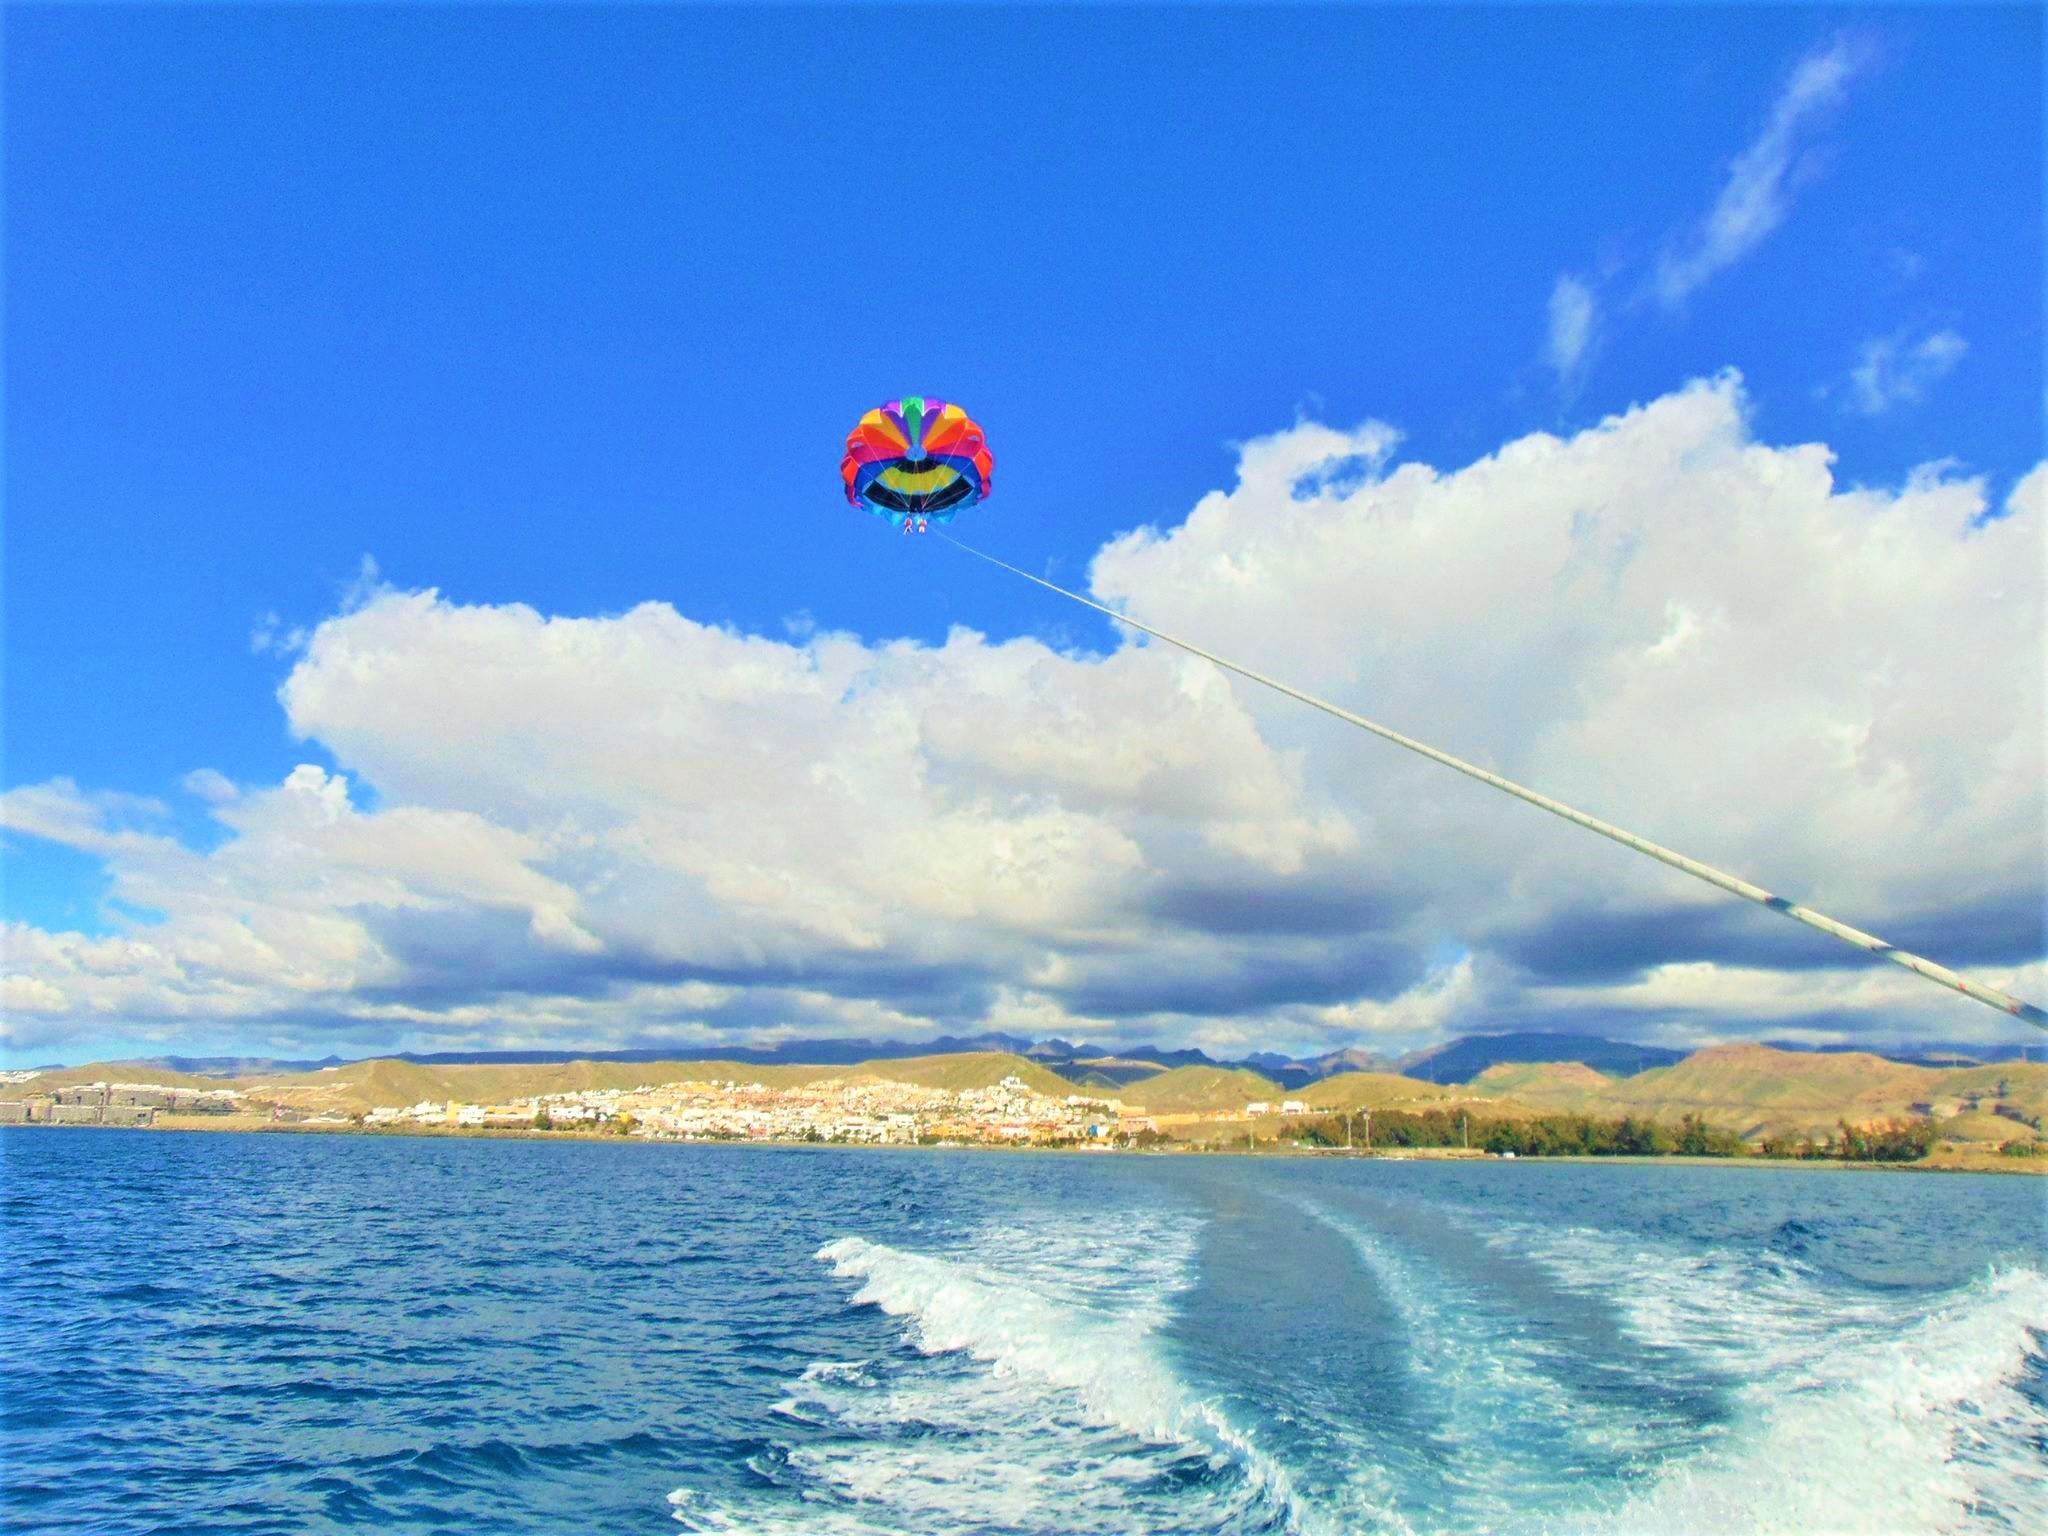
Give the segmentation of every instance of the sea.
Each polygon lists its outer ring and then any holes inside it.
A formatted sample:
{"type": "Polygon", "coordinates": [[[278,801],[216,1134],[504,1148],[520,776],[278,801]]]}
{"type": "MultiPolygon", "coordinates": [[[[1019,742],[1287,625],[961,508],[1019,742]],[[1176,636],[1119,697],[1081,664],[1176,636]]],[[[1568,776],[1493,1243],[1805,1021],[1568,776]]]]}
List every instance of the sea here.
{"type": "Polygon", "coordinates": [[[2048,1180],[1799,1167],[946,1151],[23,1128],[0,1131],[0,1526],[33,1532],[758,1533],[1885,1533],[2048,1532],[2048,1180]]]}

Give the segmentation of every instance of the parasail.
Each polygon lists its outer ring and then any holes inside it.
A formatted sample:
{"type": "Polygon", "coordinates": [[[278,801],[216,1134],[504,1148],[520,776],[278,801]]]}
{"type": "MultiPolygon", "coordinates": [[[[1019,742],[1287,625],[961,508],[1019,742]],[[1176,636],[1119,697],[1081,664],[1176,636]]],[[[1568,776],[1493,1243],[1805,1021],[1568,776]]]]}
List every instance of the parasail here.
{"type": "Polygon", "coordinates": [[[841,469],[847,501],[884,518],[907,533],[926,531],[930,521],[949,523],[958,511],[988,497],[992,483],[992,459],[980,427],[955,403],[907,395],[866,413],[848,437],[841,469]]]}

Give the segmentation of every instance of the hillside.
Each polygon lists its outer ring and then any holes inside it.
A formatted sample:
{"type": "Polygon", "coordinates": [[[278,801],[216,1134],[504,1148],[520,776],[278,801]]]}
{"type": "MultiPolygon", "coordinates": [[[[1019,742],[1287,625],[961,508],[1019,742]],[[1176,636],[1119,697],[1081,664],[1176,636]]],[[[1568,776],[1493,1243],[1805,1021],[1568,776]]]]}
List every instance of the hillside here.
{"type": "MultiPolygon", "coordinates": [[[[1010,1075],[1018,1078],[1035,1091],[1061,1099],[1078,1090],[1075,1084],[1046,1068],[1017,1055],[1003,1052],[976,1052],[959,1054],[866,1061],[850,1069],[834,1069],[814,1076],[848,1077],[858,1075],[954,1091],[989,1087],[1010,1075]]],[[[785,1072],[811,1069],[785,1068],[785,1072]]]]}
{"type": "Polygon", "coordinates": [[[206,1090],[234,1086],[220,1078],[175,1071],[134,1062],[97,1062],[75,1067],[40,1070],[34,1077],[8,1089],[7,1093],[48,1093],[56,1089],[100,1082],[127,1082],[206,1090]]]}
{"type": "Polygon", "coordinates": [[[575,1061],[555,1063],[426,1065],[394,1059],[378,1059],[313,1073],[236,1082],[254,1098],[305,1110],[328,1109],[354,1113],[376,1107],[398,1107],[423,1101],[502,1102],[534,1095],[596,1089],[627,1089],[684,1081],[731,1081],[779,1088],[866,1077],[956,1090],[988,1086],[1013,1074],[1040,1092],[1062,1098],[1075,1090],[1072,1084],[1036,1064],[1007,1053],[979,1052],[917,1058],[896,1058],[851,1064],[771,1065],[732,1061],[575,1061]]]}
{"type": "Polygon", "coordinates": [[[1943,1134],[1970,1139],[2001,1139],[2003,1126],[2013,1123],[2015,1139],[2025,1135],[2009,1115],[2048,1120],[2048,1065],[2012,1064],[1957,1069],[1913,1066],[1867,1053],[1791,1052],[1760,1045],[1738,1044],[1704,1048],[1678,1063],[1617,1079],[1605,1078],[1578,1063],[1490,1068],[1472,1086],[1542,1110],[1603,1116],[1642,1115],[1670,1123],[1689,1113],[1750,1138],[1768,1134],[1821,1136],[1833,1133],[1841,1120],[1857,1125],[1930,1115],[1943,1122],[1943,1134]]]}
{"type": "Polygon", "coordinates": [[[1707,1047],[1671,1067],[1655,1068],[1619,1082],[1593,1098],[1668,1120],[1689,1112],[1750,1137],[1767,1133],[1814,1134],[1832,1131],[1840,1119],[1856,1123],[1909,1116],[1913,1104],[1931,1098],[1942,1070],[1907,1066],[1865,1053],[1819,1054],[1791,1053],[1753,1044],[1707,1047]]]}
{"type": "Polygon", "coordinates": [[[1676,1063],[1685,1057],[1684,1051],[1609,1040],[1602,1037],[1534,1032],[1460,1037],[1443,1045],[1402,1059],[1399,1069],[1404,1075],[1442,1083],[1465,1083],[1498,1064],[1578,1062],[1602,1071],[1626,1074],[1676,1063]]]}
{"type": "Polygon", "coordinates": [[[1130,1085],[1121,1092],[1124,1100],[1154,1114],[1174,1114],[1241,1111],[1247,1103],[1258,1101],[1276,1102],[1284,1096],[1280,1087],[1270,1079],[1245,1069],[1189,1066],[1174,1068],[1130,1085]]]}
{"type": "Polygon", "coordinates": [[[1492,1096],[1513,1096],[1527,1105],[1542,1107],[1554,1103],[1560,1108],[1573,1108],[1588,1095],[1602,1094],[1612,1087],[1615,1080],[1579,1061],[1560,1062],[1497,1064],[1486,1069],[1466,1085],[1473,1090],[1492,1096]]]}
{"type": "Polygon", "coordinates": [[[2048,1063],[2009,1063],[1942,1071],[1937,1088],[1936,1113],[2001,1105],[2039,1126],[2048,1126],[2048,1063]]]}
{"type": "Polygon", "coordinates": [[[1468,1096],[1455,1089],[1390,1073],[1352,1071],[1321,1080],[1291,1095],[1317,1110],[1394,1109],[1422,1109],[1468,1096]]]}
{"type": "Polygon", "coordinates": [[[304,1110],[358,1112],[376,1107],[398,1107],[424,1101],[497,1102],[538,1094],[597,1089],[624,1089],[683,1080],[728,1080],[786,1086],[848,1072],[844,1067],[799,1068],[716,1061],[660,1062],[583,1061],[510,1065],[451,1064],[432,1066],[394,1059],[376,1059],[318,1072],[281,1077],[237,1080],[234,1084],[255,1099],[304,1110]]]}
{"type": "Polygon", "coordinates": [[[1159,1062],[1119,1057],[1078,1058],[1052,1068],[1075,1082],[1092,1081],[1122,1085],[1157,1076],[1166,1069],[1159,1062]]]}

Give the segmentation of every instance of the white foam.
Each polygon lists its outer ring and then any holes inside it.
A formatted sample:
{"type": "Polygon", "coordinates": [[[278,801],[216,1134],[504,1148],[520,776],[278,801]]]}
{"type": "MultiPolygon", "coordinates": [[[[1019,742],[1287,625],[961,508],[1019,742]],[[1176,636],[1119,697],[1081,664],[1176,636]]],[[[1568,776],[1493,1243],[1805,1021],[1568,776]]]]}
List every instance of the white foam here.
{"type": "Polygon", "coordinates": [[[817,1253],[840,1274],[864,1282],[852,1299],[908,1321],[907,1340],[925,1354],[961,1353],[990,1365],[996,1380],[1018,1380],[1035,1394],[1060,1393],[1097,1427],[1121,1430],[1155,1446],[1191,1449],[1205,1454],[1214,1470],[1235,1469],[1248,1501],[1284,1510],[1289,1530],[1302,1525],[1286,1472],[1214,1406],[1191,1395],[1160,1353],[1152,1336],[1165,1311],[1157,1306],[1135,1306],[1111,1313],[1050,1297],[1013,1274],[980,1265],[912,1253],[849,1236],[827,1245],[817,1253]]]}
{"type": "Polygon", "coordinates": [[[792,1439],[756,1470],[766,1487],[719,1502],[682,1488],[670,1497],[676,1519],[690,1529],[717,1532],[954,1533],[964,1529],[1070,1532],[1299,1531],[1314,1528],[1281,1465],[1176,1374],[1158,1336],[1187,1277],[1196,1231],[1186,1220],[1133,1212],[1104,1236],[1067,1223],[990,1228],[962,1235],[951,1252],[920,1252],[849,1236],[823,1246],[816,1256],[857,1286],[848,1301],[899,1318],[917,1355],[812,1363],[775,1408],[792,1426],[792,1439]]]}
{"type": "Polygon", "coordinates": [[[1507,1227],[1495,1239],[1547,1265],[1558,1282],[1608,1299],[1642,1341],[1693,1357],[1733,1384],[1740,1418],[1721,1444],[1667,1465],[1650,1489],[1619,1507],[1555,1528],[1653,1534],[1718,1528],[1767,1534],[1824,1531],[1846,1536],[2048,1530],[2048,1412],[2019,1389],[2028,1371],[2039,1369],[2048,1330],[2048,1277],[2033,1268],[2008,1269],[1931,1301],[1925,1295],[1857,1292],[1829,1285],[1810,1267],[1786,1256],[1675,1251],[1594,1231],[1507,1227]]]}
{"type": "MultiPolygon", "coordinates": [[[[1763,1536],[1822,1531],[1848,1536],[2048,1530],[2048,1471],[2037,1448],[2048,1431],[2048,1415],[2017,1388],[2048,1324],[2048,1278],[2028,1269],[1994,1276],[1957,1294],[1915,1326],[1890,1337],[1859,1335],[1816,1350],[1802,1368],[1760,1374],[1743,1389],[1750,1420],[1725,1445],[1668,1467],[1652,1489],[1598,1519],[1573,1522],[1570,1529],[1652,1536],[1665,1532],[1739,1530],[1763,1536]]],[[[1812,1326],[1825,1332],[1824,1314],[1812,1326]]]]}
{"type": "MultiPolygon", "coordinates": [[[[1730,1419],[1656,1426],[1635,1410],[1579,1393],[1503,1287],[1499,1295],[1357,1216],[1309,1208],[1345,1235],[1403,1321],[1422,1399],[1442,1409],[1441,1439],[1399,1448],[1372,1422],[1315,1425],[1309,1439],[1357,1456],[1357,1475],[1320,1467],[1313,1501],[1243,1414],[1205,1396],[1177,1368],[1164,1331],[1191,1280],[1195,1227],[1179,1217],[1120,1216],[1102,1235],[1070,1222],[987,1228],[916,1249],[843,1236],[816,1255],[851,1284],[848,1301],[899,1319],[908,1349],[812,1363],[777,1406],[787,1437],[751,1462],[756,1481],[713,1497],[678,1488],[674,1517],[691,1530],[768,1536],[958,1536],[959,1532],[1159,1533],[1409,1529],[1387,1509],[1396,1500],[1433,1531],[1539,1536],[1662,1536],[1662,1532],[1967,1536],[2048,1530],[2048,1414],[2022,1390],[2048,1327],[2048,1278],[2033,1268],[2010,1269],[1938,1298],[1847,1288],[1789,1258],[1693,1249],[1609,1233],[1508,1225],[1489,1233],[1506,1263],[1539,1265],[1558,1286],[1597,1297],[1644,1356],[1622,1366],[1707,1379],[1730,1419]],[[1568,1481],[1618,1454],[1635,1463],[1628,1480],[1568,1481]]],[[[1266,1404],[1256,1422],[1284,1427],[1303,1402],[1266,1404]]]]}
{"type": "Polygon", "coordinates": [[[1786,1255],[1680,1249],[1584,1228],[1553,1230],[1510,1224],[1499,1227],[1489,1239],[1496,1248],[1536,1262],[1563,1288],[1597,1296],[1617,1309],[1630,1333],[1648,1345],[1681,1350],[1743,1373],[1796,1370],[1816,1353],[1851,1335],[1876,1337],[1892,1334],[1913,1321],[1924,1300],[1826,1289],[1812,1267],[1786,1255]]]}
{"type": "MultiPolygon", "coordinates": [[[[1400,1320],[1417,1400],[1441,1416],[1441,1437],[1428,1456],[1451,1507],[1436,1512],[1456,1529],[1494,1529],[1527,1516],[1532,1509],[1563,1507],[1579,1494],[1588,1464],[1650,1461],[1683,1433],[1641,1404],[1630,1409],[1593,1402],[1571,1391],[1559,1377],[1554,1349],[1487,1293],[1443,1273],[1361,1220],[1300,1199],[1299,1206],[1347,1240],[1400,1320]]],[[[1423,1503],[1435,1500],[1418,1488],[1423,1503]]]]}

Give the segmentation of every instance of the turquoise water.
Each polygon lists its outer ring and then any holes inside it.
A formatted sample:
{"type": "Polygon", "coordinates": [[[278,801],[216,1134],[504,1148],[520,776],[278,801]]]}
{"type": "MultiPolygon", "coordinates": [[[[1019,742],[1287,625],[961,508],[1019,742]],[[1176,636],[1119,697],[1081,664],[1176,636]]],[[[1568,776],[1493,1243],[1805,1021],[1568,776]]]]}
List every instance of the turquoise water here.
{"type": "Polygon", "coordinates": [[[945,1153],[30,1129],[0,1132],[0,1476],[6,1529],[43,1531],[748,1532],[1982,1532],[2048,1530],[2048,1284],[2042,1183],[2015,1178],[1854,1174],[1834,1170],[945,1153]]]}

